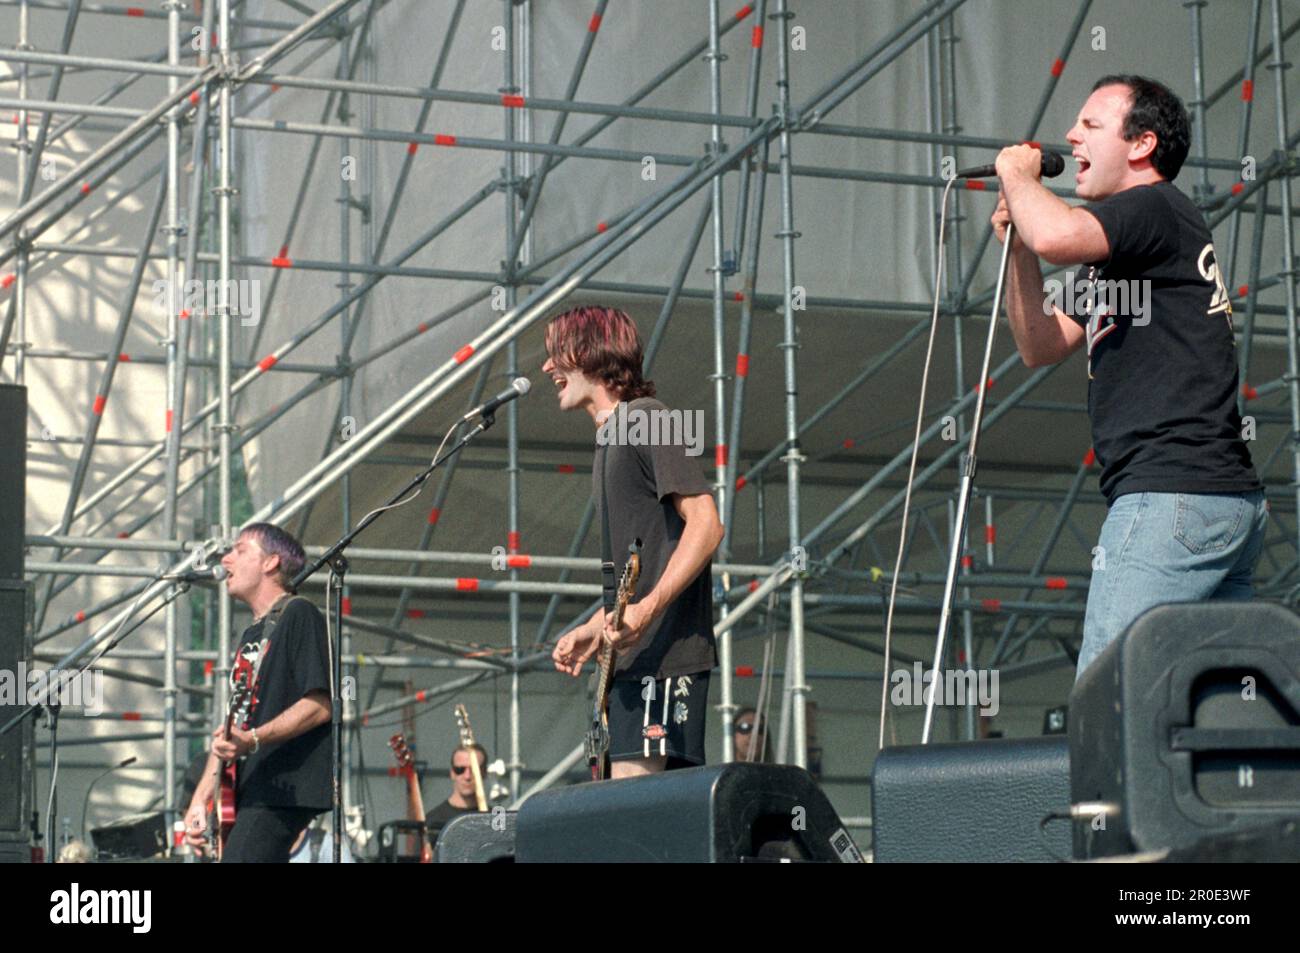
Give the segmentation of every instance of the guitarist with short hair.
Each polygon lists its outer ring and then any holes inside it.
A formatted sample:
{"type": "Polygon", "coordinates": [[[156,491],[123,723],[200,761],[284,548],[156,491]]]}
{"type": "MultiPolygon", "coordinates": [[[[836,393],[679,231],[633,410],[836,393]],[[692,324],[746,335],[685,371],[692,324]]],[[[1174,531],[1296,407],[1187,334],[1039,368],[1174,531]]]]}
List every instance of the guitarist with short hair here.
{"type": "Polygon", "coordinates": [[[252,698],[246,716],[216,728],[204,775],[193,795],[186,816],[186,840],[193,847],[204,847],[209,825],[207,806],[218,794],[218,780],[228,763],[236,764],[235,804],[237,811],[232,830],[219,832],[221,862],[288,862],[291,847],[311,820],[332,806],[330,683],[325,621],[311,601],[294,595],[287,588],[306,560],[301,545],[291,534],[267,522],[243,527],[232,550],[222,558],[229,595],[249,606],[255,619],[242,636],[233,668],[247,679],[252,698]]]}
{"type": "MultiPolygon", "coordinates": [[[[605,575],[606,605],[614,605],[614,584],[632,550],[640,561],[636,594],[621,611],[621,623],[616,629],[604,608],[560,638],[552,655],[557,669],[575,676],[605,641],[613,650],[614,664],[608,699],[608,758],[611,778],[624,778],[703,763],[709,673],[717,664],[712,618],[711,559],[724,534],[709,485],[684,442],[660,439],[670,412],[655,396],[654,384],[642,377],[643,349],[636,326],[626,313],[609,307],[579,307],[552,318],[545,333],[548,358],[542,369],[557,385],[560,410],[586,410],[598,429],[592,481],[604,562],[615,564],[605,575]]],[[[594,777],[606,776],[594,763],[594,777]]]]}

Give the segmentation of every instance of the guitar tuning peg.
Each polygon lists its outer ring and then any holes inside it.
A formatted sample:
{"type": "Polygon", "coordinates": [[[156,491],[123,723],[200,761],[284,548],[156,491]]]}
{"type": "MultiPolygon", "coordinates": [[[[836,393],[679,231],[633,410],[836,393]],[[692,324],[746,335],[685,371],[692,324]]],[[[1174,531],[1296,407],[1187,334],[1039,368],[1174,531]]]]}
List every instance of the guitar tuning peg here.
{"type": "Polygon", "coordinates": [[[505,776],[506,770],[504,759],[499,758],[487,765],[487,769],[488,773],[503,777],[505,776]]]}

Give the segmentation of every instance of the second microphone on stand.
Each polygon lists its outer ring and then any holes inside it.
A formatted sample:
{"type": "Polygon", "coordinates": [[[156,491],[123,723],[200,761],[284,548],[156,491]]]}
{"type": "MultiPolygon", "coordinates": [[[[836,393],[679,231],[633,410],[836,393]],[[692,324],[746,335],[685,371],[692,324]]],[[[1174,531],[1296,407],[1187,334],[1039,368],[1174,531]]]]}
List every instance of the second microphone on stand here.
{"type": "Polygon", "coordinates": [[[462,422],[468,422],[477,417],[484,418],[491,418],[499,407],[508,402],[527,394],[531,387],[531,381],[523,377],[518,377],[512,381],[509,387],[485,403],[471,410],[462,417],[462,422]]]}

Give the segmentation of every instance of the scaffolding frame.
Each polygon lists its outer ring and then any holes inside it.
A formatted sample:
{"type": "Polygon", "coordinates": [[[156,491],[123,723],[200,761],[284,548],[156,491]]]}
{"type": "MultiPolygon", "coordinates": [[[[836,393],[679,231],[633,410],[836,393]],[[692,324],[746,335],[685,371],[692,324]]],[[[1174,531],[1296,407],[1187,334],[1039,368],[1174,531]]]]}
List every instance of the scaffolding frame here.
{"type": "MultiPolygon", "coordinates": [[[[787,628],[778,756],[805,767],[807,759],[807,632],[880,654],[880,643],[825,623],[839,609],[879,611],[884,596],[860,592],[893,580],[874,534],[898,518],[902,488],[846,531],[842,525],[871,494],[895,487],[912,449],[903,445],[811,529],[803,524],[804,436],[920,340],[929,302],[806,297],[806,306],[918,316],[917,322],[810,415],[799,417],[795,179],[824,178],[927,187],[935,221],[943,150],[1001,147],[1003,140],[962,134],[959,122],[955,14],[967,0],[930,0],[811,96],[793,102],[789,79],[791,13],[785,0],[757,0],[724,17],[718,0],[707,3],[707,33],[619,104],[576,98],[609,0],[593,0],[591,19],[562,99],[532,98],[532,0],[501,0],[506,45],[502,85],[495,93],[443,89],[441,80],[466,2],[456,0],[427,87],[375,83],[370,28],[388,0],[331,0],[319,12],[290,21],[234,17],[239,0],[213,0],[191,14],[182,0],[164,0],[159,11],[75,0],[2,0],[18,12],[18,44],[0,58],[16,65],[17,96],[0,96],[0,107],[16,109],[16,208],[0,222],[0,270],[13,261],[0,331],[0,373],[23,384],[28,360],[78,360],[101,366],[97,397],[79,446],[62,519],[26,542],[52,555],[26,564],[37,585],[37,645],[89,623],[98,627],[56,662],[64,668],[96,649],[128,614],[122,605],[166,590],[152,570],[100,564],[105,555],[126,550],[160,554],[186,569],[199,557],[178,523],[179,501],[197,493],[223,538],[231,534],[234,455],[300,403],[339,383],[335,425],[318,461],[252,518],[304,524],[322,491],[339,481],[343,525],[351,525],[350,472],[362,462],[408,466],[415,461],[389,456],[405,424],[471,378],[477,404],[499,354],[510,377],[518,374],[516,340],[574,290],[658,295],[665,300],[647,342],[647,366],[654,361],[679,299],[702,298],[712,303],[711,383],[715,425],[714,490],[727,532],[716,562],[723,758],[732,758],[733,635],[760,636],[764,626],[738,627],[754,612],[787,628]],[[656,163],[680,172],[654,195],[536,259],[531,224],[549,174],[564,161],[641,162],[644,153],[588,145],[614,122],[640,119],[709,127],[702,155],[655,154],[656,163]],[[216,275],[218,300],[207,338],[194,343],[188,314],[171,302],[163,357],[132,356],[134,363],[165,365],[167,430],[162,441],[107,440],[98,435],[145,268],[163,259],[171,289],[185,276],[216,275]],[[26,323],[33,265],[74,256],[123,257],[133,262],[108,353],[33,347],[26,323]],[[365,261],[351,260],[351,232],[364,204],[341,177],[338,261],[288,259],[313,170],[329,139],[347,156],[355,143],[406,142],[408,149],[381,226],[361,217],[365,261]],[[232,250],[232,153],[236,131],[245,136],[288,133],[313,139],[308,167],[275,258],[236,256],[232,250]],[[497,285],[507,289],[506,311],[347,441],[336,440],[356,371],[487,298],[497,285]],[[263,312],[270,312],[282,272],[290,268],[338,274],[339,301],[287,339],[266,350],[259,325],[248,355],[232,354],[230,288],[234,270],[272,269],[263,312]],[[500,154],[502,167],[456,209],[396,254],[386,246],[417,149],[428,143],[500,154]],[[754,309],[781,312],[784,440],[742,468],[747,368],[754,309]],[[364,355],[351,352],[372,288],[389,276],[473,281],[479,290],[364,355]],[[856,127],[825,121],[837,106],[919,43],[926,59],[926,131],[856,127]],[[598,271],[696,195],[707,196],[668,286],[595,280],[598,271]],[[405,262],[499,191],[505,209],[501,267],[483,270],[413,267],[405,262]],[[793,152],[798,137],[821,135],[928,144],[930,168],[924,175],[798,165],[793,152]],[[128,60],[70,54],[72,37],[83,13],[166,19],[167,50],[128,60]],[[55,221],[91,224],[158,173],[163,173],[138,247],[40,240],[55,221]],[[280,86],[327,94],[318,123],[255,119],[234,114],[235,94],[262,87],[256,106],[280,86]],[[35,174],[46,148],[80,124],[112,136],[38,195],[35,174]],[[435,102],[503,110],[502,138],[449,137],[426,130],[435,102]],[[709,72],[710,111],[660,109],[639,104],[700,56],[709,72]],[[753,23],[743,110],[723,112],[721,40],[744,22],[753,23]],[[50,601],[88,574],[142,579],[122,592],[58,622],[46,622],[50,601]],[[782,287],[760,293],[756,282],[769,176],[778,184],[782,287]],[[236,428],[240,395],[274,373],[308,377],[289,399],[236,428]],[[738,495],[754,487],[760,563],[730,561],[738,495]],[[334,79],[270,71],[305,42],[339,49],[334,79]],[[127,75],[90,104],[61,101],[60,83],[67,70],[127,75]],[[97,446],[132,446],[144,452],[86,496],[83,492],[97,446]],[[135,157],[162,152],[159,164],[88,213],[81,206],[135,157]],[[420,114],[411,129],[376,129],[372,112],[379,97],[420,99],[420,114]],[[340,361],[330,367],[286,359],[330,324],[339,327],[340,361]],[[785,480],[787,527],[779,557],[767,553],[766,492],[785,480]],[[37,52],[30,43],[31,10],[66,13],[60,49],[37,52]],[[145,111],[110,104],[144,75],[166,76],[167,94],[145,111]],[[777,64],[772,116],[759,117],[761,62],[775,47],[777,64]],[[197,26],[217,41],[189,66],[180,61],[181,30],[197,26]],[[711,288],[688,288],[686,280],[706,230],[710,233],[711,288]],[[565,121],[571,113],[602,117],[583,134],[564,142],[565,121]],[[737,344],[727,348],[724,306],[740,293],[737,344]],[[98,524],[74,533],[74,526],[107,500],[113,508],[98,524]],[[280,32],[269,42],[240,42],[237,32],[250,28],[280,32]],[[737,177],[736,206],[728,223],[722,180],[737,177]],[[140,514],[140,500],[161,482],[164,503],[140,514]],[[556,117],[545,141],[533,135],[538,113],[556,117]],[[362,124],[352,124],[351,101],[361,100],[362,124]],[[192,174],[180,174],[187,135],[192,174]],[[43,96],[32,96],[33,81],[49,79],[43,96]],[[186,461],[200,466],[182,482],[186,461]]],[[[1206,95],[1200,0],[1190,1],[1194,193],[1213,226],[1229,220],[1228,283],[1245,312],[1239,328],[1241,403],[1283,393],[1287,410],[1255,414],[1261,424],[1291,427],[1259,474],[1290,446],[1293,479],[1268,487],[1277,532],[1266,550],[1273,574],[1259,586],[1264,594],[1294,596],[1300,539],[1279,517],[1300,512],[1300,404],[1290,178],[1299,134],[1288,127],[1284,43],[1300,26],[1282,24],[1279,0],[1269,0],[1269,44],[1258,47],[1264,0],[1253,0],[1243,69],[1206,95]],[[1242,166],[1207,153],[1209,110],[1235,87],[1253,88],[1256,65],[1266,62],[1275,79],[1277,152],[1259,165],[1256,178],[1216,194],[1208,174],[1242,166]],[[1253,337],[1285,334],[1288,372],[1276,381],[1248,384],[1253,337]],[[1264,225],[1269,214],[1281,219],[1284,255],[1277,273],[1262,275],[1264,225]],[[1252,214],[1246,283],[1236,285],[1243,215],[1252,214]],[[1285,306],[1260,305],[1258,294],[1283,284],[1285,306]],[[1260,314],[1285,316],[1281,332],[1255,327],[1260,314]]],[[[593,578],[598,561],[578,558],[595,512],[590,500],[565,556],[525,555],[519,545],[521,458],[516,405],[505,417],[507,579],[424,575],[433,564],[484,565],[488,554],[431,550],[438,524],[432,514],[415,550],[352,548],[352,559],[406,563],[406,573],[350,573],[347,590],[396,590],[396,606],[387,621],[346,617],[343,657],[354,675],[363,659],[350,646],[354,630],[388,639],[365,705],[345,704],[345,804],[353,805],[351,743],[370,717],[449,695],[487,677],[509,675],[509,789],[514,803],[558,778],[576,762],[572,753],[523,793],[521,675],[545,666],[545,646],[566,596],[596,602],[599,584],[570,582],[574,572],[593,578]],[[504,597],[509,651],[467,660],[463,646],[404,630],[412,595],[467,590],[504,597]],[[378,703],[384,666],[475,670],[410,695],[378,703]],[[523,635],[524,597],[549,597],[531,642],[523,635]],[[556,582],[526,582],[526,568],[560,570],[556,582]],[[393,654],[399,641],[427,654],[393,654]]],[[[1069,475],[1065,492],[1008,487],[982,492],[987,532],[982,570],[967,537],[957,600],[964,667],[1003,665],[1021,675],[1072,662],[1071,636],[1047,629],[1053,620],[1081,620],[1087,578],[1048,569],[1066,530],[1084,540],[1072,519],[1092,469],[1087,457],[1069,475]],[[1016,543],[994,548],[995,501],[1037,503],[1027,528],[1052,507],[1048,536],[1029,562],[1007,565],[1016,543]],[[975,616],[991,612],[1003,622],[991,648],[976,644],[975,616]],[[1024,660],[1033,639],[1057,644],[1057,654],[1024,660]],[[977,588],[1008,588],[1016,599],[975,598],[977,588]]],[[[209,700],[208,719],[223,708],[233,607],[222,590],[203,619],[210,651],[181,650],[175,602],[167,604],[163,652],[121,649],[118,657],[161,662],[162,711],[140,719],[163,728],[121,738],[163,740],[164,809],[174,817],[177,743],[194,714],[177,712],[181,694],[209,700]],[[213,689],[177,683],[178,663],[215,662],[213,689]]],[[[916,475],[920,493],[956,462],[977,392],[963,380],[961,322],[984,314],[993,292],[973,289],[992,232],[981,222],[966,224],[954,190],[943,313],[955,320],[955,392],[921,433],[931,443],[951,416],[960,434],[916,475]],[[963,235],[980,234],[975,253],[963,261],[963,235]]],[[[921,530],[942,550],[953,533],[951,491],[917,497],[904,556],[921,530]],[[949,511],[943,527],[929,513],[941,504],[949,511]]],[[[1080,0],[1026,131],[1033,140],[1092,3],[1080,0]]],[[[1034,407],[1033,389],[1053,371],[1044,367],[988,405],[986,429],[1013,410],[1034,407]]],[[[434,491],[433,514],[439,513],[458,471],[500,462],[453,458],[434,491]]],[[[929,614],[939,602],[913,591],[899,600],[899,613],[929,614]]],[[[914,590],[942,587],[943,574],[907,572],[898,581],[914,590]]],[[[1252,96],[1242,94],[1237,135],[1244,154],[1252,118],[1252,96]]],[[[974,703],[965,707],[964,736],[976,737],[974,703]]],[[[1038,410],[1078,413],[1080,406],[1039,403],[1038,410]]],[[[1013,353],[992,372],[1000,379],[1019,362],[1013,353]]]]}

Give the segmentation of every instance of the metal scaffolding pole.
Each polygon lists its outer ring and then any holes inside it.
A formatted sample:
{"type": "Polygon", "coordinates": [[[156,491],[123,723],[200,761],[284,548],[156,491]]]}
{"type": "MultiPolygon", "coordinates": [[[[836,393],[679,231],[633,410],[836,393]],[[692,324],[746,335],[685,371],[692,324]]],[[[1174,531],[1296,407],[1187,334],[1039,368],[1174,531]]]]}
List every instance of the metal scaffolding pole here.
{"type": "Polygon", "coordinates": [[[782,244],[784,305],[782,315],[784,336],[781,345],[784,369],[786,449],[782,459],[786,464],[787,497],[788,556],[796,570],[790,577],[790,623],[788,649],[783,691],[791,706],[794,750],[793,763],[800,767],[807,767],[807,733],[805,701],[809,688],[804,682],[805,654],[803,619],[807,559],[801,532],[799,479],[801,464],[805,459],[800,449],[797,407],[797,351],[799,346],[795,317],[796,287],[794,241],[800,234],[794,230],[793,209],[793,181],[791,173],[791,128],[794,122],[790,102],[789,55],[790,37],[789,22],[793,15],[787,9],[786,0],[777,0],[777,11],[773,17],[779,21],[781,35],[778,50],[777,108],[781,175],[781,229],[776,235],[782,244]]]}
{"type": "MultiPolygon", "coordinates": [[[[1292,199],[1290,174],[1282,174],[1280,178],[1282,221],[1283,265],[1279,272],[1284,278],[1286,310],[1288,386],[1293,464],[1293,485],[1298,506],[1300,510],[1300,351],[1297,344],[1297,321],[1296,266],[1292,220],[1292,199]]],[[[1274,58],[1268,67],[1274,73],[1277,146],[1287,161],[1291,161],[1288,129],[1285,72],[1289,67],[1284,58],[1280,6],[1280,0],[1271,0],[1274,58]]],[[[1296,532],[1300,540],[1300,518],[1297,518],[1296,532]]]]}

